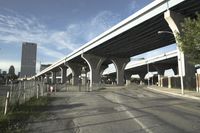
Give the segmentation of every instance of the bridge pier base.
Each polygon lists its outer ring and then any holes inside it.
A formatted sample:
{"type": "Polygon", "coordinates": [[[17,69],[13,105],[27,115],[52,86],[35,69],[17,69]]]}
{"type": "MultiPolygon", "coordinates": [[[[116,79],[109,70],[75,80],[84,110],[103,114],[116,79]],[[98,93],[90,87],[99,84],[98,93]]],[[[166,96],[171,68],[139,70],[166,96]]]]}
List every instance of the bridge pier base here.
{"type": "Polygon", "coordinates": [[[172,70],[174,71],[174,75],[177,75],[178,73],[178,67],[173,67],[172,70]]]}
{"type": "Polygon", "coordinates": [[[165,70],[163,69],[158,69],[157,67],[158,77],[158,86],[163,86],[163,85],[162,78],[163,80],[165,70]]]}
{"type": "Polygon", "coordinates": [[[117,74],[116,72],[117,76],[117,85],[121,86],[124,85],[124,76],[125,68],[127,64],[130,60],[130,58],[113,58],[112,60],[114,65],[115,65],[116,70],[117,74]]]}
{"type": "MultiPolygon", "coordinates": [[[[178,55],[178,72],[180,76],[183,76],[182,80],[181,78],[184,87],[187,88],[193,88],[195,86],[195,82],[193,82],[193,78],[195,77],[195,67],[191,64],[189,62],[187,58],[184,54],[177,45],[178,55]]],[[[176,36],[178,32],[179,33],[182,34],[181,27],[181,22],[185,21],[184,20],[184,16],[182,16],[182,15],[169,10],[164,13],[164,17],[169,26],[173,33],[176,40],[176,36]]],[[[178,44],[177,40],[176,43],[178,44]]]]}
{"type": "Polygon", "coordinates": [[[145,77],[146,73],[140,73],[138,74],[140,78],[140,85],[146,84],[145,83],[145,77]]]}
{"type": "Polygon", "coordinates": [[[65,66],[61,67],[60,66],[61,74],[61,84],[62,84],[66,83],[67,79],[66,75],[67,73],[67,67],[63,67],[65,66]]]}
{"type": "Polygon", "coordinates": [[[47,84],[51,82],[50,81],[49,74],[46,73],[45,75],[46,79],[46,81],[45,81],[47,84]]]}
{"type": "Polygon", "coordinates": [[[83,54],[81,57],[86,61],[90,69],[90,90],[88,91],[93,91],[91,90],[99,86],[100,82],[100,75],[101,71],[100,69],[102,64],[105,60],[105,58],[93,55],[87,54],[83,54]]]}
{"type": "Polygon", "coordinates": [[[79,85],[80,84],[79,79],[80,81],[79,77],[81,74],[82,66],[78,64],[74,63],[71,63],[67,62],[66,65],[67,66],[72,70],[72,85],[79,85]]]}
{"type": "Polygon", "coordinates": [[[51,83],[55,84],[56,82],[56,71],[51,71],[52,79],[51,78],[51,83]]]}
{"type": "Polygon", "coordinates": [[[125,72],[126,85],[127,86],[131,84],[131,79],[132,73],[130,72],[125,72]]]}

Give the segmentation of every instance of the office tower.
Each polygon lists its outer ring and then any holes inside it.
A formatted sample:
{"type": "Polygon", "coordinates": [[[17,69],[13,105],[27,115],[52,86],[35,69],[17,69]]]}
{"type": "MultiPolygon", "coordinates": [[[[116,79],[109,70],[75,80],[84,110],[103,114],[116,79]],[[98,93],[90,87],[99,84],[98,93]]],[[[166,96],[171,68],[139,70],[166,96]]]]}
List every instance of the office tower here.
{"type": "Polygon", "coordinates": [[[36,71],[36,57],[37,49],[37,45],[36,43],[24,42],[22,44],[22,49],[21,64],[21,69],[20,76],[21,78],[34,76],[36,71]]]}

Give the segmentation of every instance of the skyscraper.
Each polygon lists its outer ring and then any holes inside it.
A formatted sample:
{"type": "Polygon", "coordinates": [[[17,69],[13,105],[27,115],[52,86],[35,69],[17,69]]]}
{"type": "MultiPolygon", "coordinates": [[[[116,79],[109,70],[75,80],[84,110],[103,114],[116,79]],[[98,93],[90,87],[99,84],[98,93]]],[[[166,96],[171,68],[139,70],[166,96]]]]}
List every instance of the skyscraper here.
{"type": "Polygon", "coordinates": [[[34,76],[36,72],[36,57],[37,49],[37,45],[36,43],[24,42],[22,44],[22,49],[21,64],[21,69],[20,76],[21,78],[34,76]]]}

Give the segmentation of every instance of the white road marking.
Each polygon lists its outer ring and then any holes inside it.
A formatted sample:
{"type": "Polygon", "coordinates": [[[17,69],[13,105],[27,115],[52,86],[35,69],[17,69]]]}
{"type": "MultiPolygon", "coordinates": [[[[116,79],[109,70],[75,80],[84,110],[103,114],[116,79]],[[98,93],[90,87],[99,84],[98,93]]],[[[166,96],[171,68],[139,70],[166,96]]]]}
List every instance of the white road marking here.
{"type": "MultiPolygon", "coordinates": [[[[148,133],[154,133],[149,129],[148,128],[148,127],[143,124],[139,119],[137,119],[135,115],[134,115],[129,111],[128,110],[124,105],[119,105],[121,106],[117,108],[120,108],[121,110],[125,110],[125,112],[130,118],[134,118],[133,119],[137,124],[141,126],[142,129],[148,133]]],[[[118,98],[117,96],[114,97],[109,95],[108,94],[107,98],[112,101],[116,103],[120,103],[118,104],[122,103],[118,98]]]]}

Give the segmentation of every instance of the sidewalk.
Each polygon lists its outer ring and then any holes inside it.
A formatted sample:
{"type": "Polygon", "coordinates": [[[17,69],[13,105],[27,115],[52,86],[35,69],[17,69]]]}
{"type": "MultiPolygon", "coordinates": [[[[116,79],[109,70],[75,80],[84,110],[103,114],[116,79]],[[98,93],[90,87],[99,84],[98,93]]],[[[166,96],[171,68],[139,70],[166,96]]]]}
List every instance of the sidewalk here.
{"type": "Polygon", "coordinates": [[[179,96],[180,97],[193,99],[198,100],[200,100],[200,92],[185,90],[184,91],[184,95],[181,94],[181,89],[177,89],[162,87],[157,86],[154,85],[146,87],[153,91],[157,91],[158,92],[167,94],[175,96],[179,96]]]}

